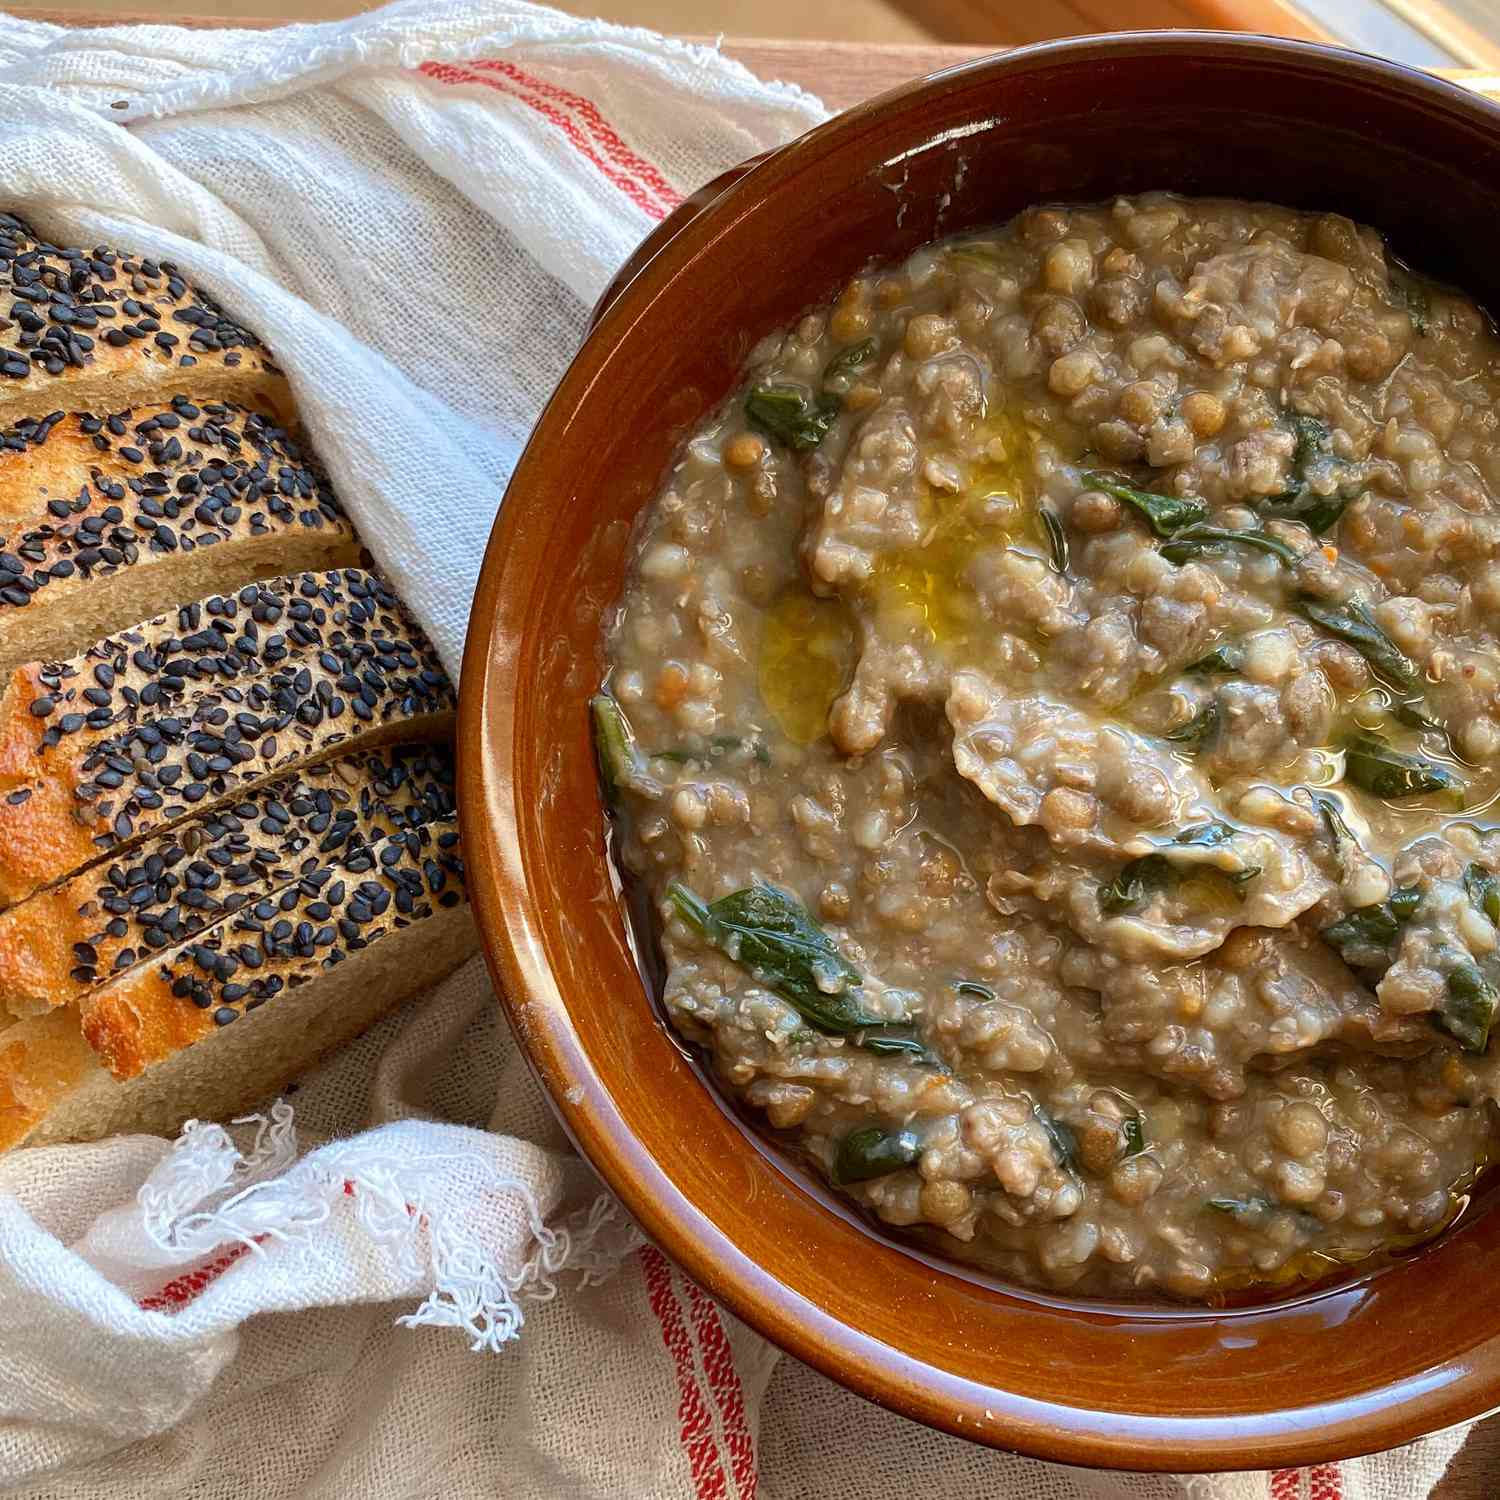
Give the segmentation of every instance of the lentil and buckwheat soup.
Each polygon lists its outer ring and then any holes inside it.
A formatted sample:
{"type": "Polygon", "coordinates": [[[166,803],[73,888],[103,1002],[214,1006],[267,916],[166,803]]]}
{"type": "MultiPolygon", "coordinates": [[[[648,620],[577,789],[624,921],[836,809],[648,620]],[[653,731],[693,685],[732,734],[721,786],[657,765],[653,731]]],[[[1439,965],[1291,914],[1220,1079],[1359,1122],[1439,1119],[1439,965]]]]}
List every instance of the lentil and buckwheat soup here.
{"type": "Polygon", "coordinates": [[[607,625],[608,678],[592,709],[622,862],[660,918],[666,1012],[728,1088],[870,1214],[1008,1277],[1050,1290],[1209,1300],[1297,1283],[1435,1234],[1460,1210],[1495,1141],[1498,1072],[1488,1038],[1500,979],[1500,832],[1489,815],[1500,781],[1500,344],[1476,305],[1395,261],[1376,232],[1335,215],[1154,194],[1101,206],[1036,208],[1000,230],[945,241],[851,281],[834,302],[756,347],[740,390],[689,440],[641,523],[625,595],[607,625]]]}

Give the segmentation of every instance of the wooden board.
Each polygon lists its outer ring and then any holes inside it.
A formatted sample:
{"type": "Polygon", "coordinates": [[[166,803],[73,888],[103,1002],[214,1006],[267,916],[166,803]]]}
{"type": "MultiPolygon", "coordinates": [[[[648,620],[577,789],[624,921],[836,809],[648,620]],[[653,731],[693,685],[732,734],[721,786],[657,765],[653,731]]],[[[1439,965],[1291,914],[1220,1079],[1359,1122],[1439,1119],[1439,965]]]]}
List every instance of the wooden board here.
{"type": "MultiPolygon", "coordinates": [[[[763,78],[791,81],[818,95],[833,110],[843,109],[913,78],[1002,49],[992,45],[908,44],[877,44],[846,42],[802,42],[755,38],[726,37],[721,48],[763,78]]],[[[22,12],[29,18],[82,27],[165,22],[195,28],[235,28],[261,30],[289,23],[295,17],[238,19],[230,15],[210,14],[168,18],[146,9],[114,11],[41,9],[22,12]]],[[[1216,6],[1209,23],[1230,27],[1250,0],[1193,0],[1198,7],[1216,6]]],[[[1459,70],[1445,75],[1500,98],[1500,73],[1459,70]]],[[[992,6],[995,0],[942,0],[943,4],[982,9],[992,6]]],[[[1252,0],[1260,6],[1284,6],[1284,0],[1252,0]]],[[[1117,8],[1121,0],[1099,0],[1108,7],[1117,8]]],[[[1298,35],[1320,35],[1305,26],[1298,35]]],[[[709,43],[708,36],[693,39],[709,43]]]]}
{"type": "MultiPolygon", "coordinates": [[[[831,109],[842,109],[923,74],[994,52],[994,47],[935,45],[880,45],[729,38],[722,42],[722,50],[764,78],[794,82],[820,96],[831,109]]],[[[1499,1415],[1480,1424],[1433,1495],[1433,1500],[1494,1500],[1500,1492],[1500,1419],[1499,1415]]],[[[90,25],[148,23],[163,20],[159,13],[27,12],[61,24],[90,25]]],[[[273,20],[238,21],[223,16],[200,16],[173,22],[198,27],[242,27],[259,30],[281,23],[273,20]]],[[[1448,75],[1500,99],[1500,75],[1471,72],[1448,75]]]]}

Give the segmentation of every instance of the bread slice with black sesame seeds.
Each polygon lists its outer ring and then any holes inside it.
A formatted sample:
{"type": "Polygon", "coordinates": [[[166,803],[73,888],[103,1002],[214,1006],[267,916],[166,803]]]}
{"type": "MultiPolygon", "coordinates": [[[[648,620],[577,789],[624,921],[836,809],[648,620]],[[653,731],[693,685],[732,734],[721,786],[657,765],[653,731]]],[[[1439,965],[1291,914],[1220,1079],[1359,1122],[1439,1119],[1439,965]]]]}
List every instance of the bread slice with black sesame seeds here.
{"type": "Polygon", "coordinates": [[[425,637],[381,579],[361,568],[363,548],[316,462],[288,434],[296,419],[287,382],[260,341],[187,283],[174,265],[110,250],[56,247],[12,215],[0,214],[0,1147],[176,1129],[189,1117],[224,1118],[262,1101],[319,1058],[452,970],[476,947],[452,814],[453,688],[425,637]]]}
{"type": "Polygon", "coordinates": [[[217,803],[239,797],[283,771],[346,751],[404,739],[441,738],[451,731],[454,691],[423,633],[378,577],[356,569],[297,575],[214,596],[105,639],[74,659],[18,667],[0,699],[0,910],[217,803]]]}
{"type": "Polygon", "coordinates": [[[366,869],[331,871],[312,894],[299,882],[282,887],[79,1000],[16,1023],[0,1034],[0,1147],[94,1138],[123,1131],[173,1132],[189,1117],[223,1118],[260,1102],[398,1004],[436,983],[473,952],[475,943],[454,822],[440,820],[392,835],[364,851],[366,869]]]}
{"type": "Polygon", "coordinates": [[[99,415],[57,410],[40,419],[25,419],[0,434],[0,674],[28,661],[60,658],[156,612],[164,599],[190,600],[212,590],[231,591],[262,577],[356,565],[362,550],[324,475],[275,421],[240,405],[175,397],[163,403],[99,415]]]}
{"type": "Polygon", "coordinates": [[[83,1035],[117,1079],[131,1078],[175,1052],[277,999],[285,991],[298,989],[393,932],[466,900],[456,826],[451,819],[404,829],[353,855],[339,867],[325,866],[317,878],[284,885],[130,973],[82,997],[79,1003],[83,1035]]]}
{"type": "Polygon", "coordinates": [[[0,215],[0,424],[28,416],[40,418],[57,409],[111,411],[189,391],[196,402],[234,400],[288,417],[293,408],[285,379],[260,341],[184,280],[174,265],[99,247],[85,249],[50,245],[13,214],[0,215]]]}
{"type": "Polygon", "coordinates": [[[447,745],[410,744],[369,750],[298,769],[231,803],[221,804],[24,900],[0,915],[0,1016],[22,1017],[66,1004],[293,881],[306,880],[310,891],[337,871],[363,861],[368,846],[399,831],[454,814],[452,757],[447,745]]]}

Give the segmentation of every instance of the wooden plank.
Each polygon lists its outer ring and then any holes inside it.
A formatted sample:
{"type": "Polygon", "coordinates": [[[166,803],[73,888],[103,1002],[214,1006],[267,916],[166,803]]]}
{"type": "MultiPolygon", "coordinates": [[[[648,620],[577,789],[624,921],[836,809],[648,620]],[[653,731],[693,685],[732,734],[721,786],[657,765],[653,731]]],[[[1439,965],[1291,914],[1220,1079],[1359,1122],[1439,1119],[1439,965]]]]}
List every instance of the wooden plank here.
{"type": "Polygon", "coordinates": [[[896,0],[903,10],[946,41],[1022,44],[1064,36],[1126,30],[1177,28],[1212,28],[1256,31],[1314,40],[1331,40],[1330,35],[1299,14],[1288,0],[1023,0],[896,0]]]}
{"type": "Polygon", "coordinates": [[[993,46],[1021,45],[1066,36],[1081,35],[1106,30],[1182,26],[1193,25],[1183,0],[895,0],[902,10],[946,42],[989,43],[993,46]]]}
{"type": "Polygon", "coordinates": [[[118,25],[170,24],[193,29],[239,29],[262,30],[289,24],[300,18],[293,16],[250,18],[243,19],[221,14],[202,14],[183,16],[166,15],[159,11],[143,10],[106,10],[68,9],[30,9],[20,12],[20,18],[46,21],[54,24],[84,28],[118,25]]]}
{"type": "Polygon", "coordinates": [[[831,110],[840,111],[928,73],[1001,51],[995,46],[926,45],[786,42],[760,39],[725,38],[721,51],[741,62],[759,77],[793,82],[818,95],[831,110]]]}
{"type": "MultiPolygon", "coordinates": [[[[792,42],[769,39],[729,37],[722,42],[722,51],[742,62],[760,77],[794,82],[822,98],[831,109],[840,110],[924,74],[1003,49],[995,44],[992,27],[986,38],[991,45],[868,44],[847,42],[792,42]]],[[[196,28],[233,28],[260,30],[288,23],[291,18],[241,18],[208,14],[172,18],[147,10],[115,12],[49,9],[24,12],[29,17],[75,26],[170,23],[196,28]]],[[[1444,75],[1500,98],[1500,64],[1499,60],[1490,69],[1450,71],[1444,75]]],[[[1183,0],[1191,5],[1220,7],[1225,15],[1243,4],[1281,4],[1283,0],[1183,0]]],[[[996,0],[932,0],[970,7],[996,0]]],[[[1067,0],[1079,4],[1113,4],[1115,0],[1067,0]]]]}
{"type": "Polygon", "coordinates": [[[1197,24],[1208,28],[1255,32],[1314,41],[1333,42],[1338,39],[1313,18],[1303,14],[1291,0],[1190,0],[1190,5],[1198,17],[1197,24]]]}
{"type": "MultiPolygon", "coordinates": [[[[905,44],[870,44],[846,42],[804,42],[728,37],[720,43],[723,52],[743,63],[759,77],[793,82],[819,96],[830,109],[839,111],[930,72],[1005,50],[995,45],[905,44]]],[[[164,21],[160,13],[61,12],[52,10],[26,13],[61,24],[84,26],[112,24],[155,24],[164,21]]],[[[193,27],[267,29],[287,22],[273,19],[236,19],[220,16],[199,15],[170,22],[193,27]]],[[[1500,99],[1500,69],[1491,70],[1445,70],[1443,75],[1500,99]]],[[[710,44],[716,39],[701,35],[687,39],[710,44]]]]}
{"type": "Polygon", "coordinates": [[[1494,35],[1495,19],[1491,13],[1491,33],[1486,35],[1438,0],[1381,0],[1386,7],[1428,37],[1461,64],[1467,67],[1495,70],[1500,69],[1500,43],[1494,35]]]}

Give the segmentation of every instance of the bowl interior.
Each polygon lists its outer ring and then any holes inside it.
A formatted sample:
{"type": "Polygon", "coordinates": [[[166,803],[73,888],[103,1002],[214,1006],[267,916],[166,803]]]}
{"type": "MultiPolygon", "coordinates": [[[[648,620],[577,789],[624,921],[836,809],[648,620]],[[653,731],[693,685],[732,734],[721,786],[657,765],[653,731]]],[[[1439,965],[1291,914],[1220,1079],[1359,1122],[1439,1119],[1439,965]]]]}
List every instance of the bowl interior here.
{"type": "Polygon", "coordinates": [[[610,308],[554,397],[515,475],[485,564],[465,666],[462,745],[465,836],[481,923],[516,1032],[575,1140],[643,1224],[697,1279],[776,1341],[867,1395],[960,1434],[1070,1462],[1145,1468],[1271,1467],[1384,1448],[1500,1403],[1500,1304],[1472,1292],[1500,1250],[1500,1214],[1485,1213],[1435,1247],[1355,1284],[1279,1306],[1222,1313],[1073,1305],[1002,1290],[924,1263],[865,1233],[747,1143],[741,1125],[707,1092],[642,995],[607,868],[585,701],[601,673],[600,620],[620,592],[631,520],[653,496],[682,436],[728,392],[753,341],[833,293],[852,273],[938,236],[1001,222],[1029,204],[1168,188],[1330,208],[1385,229],[1402,256],[1500,309],[1500,262],[1492,242],[1500,174],[1500,112],[1388,64],[1291,43],[1174,32],[1053,44],[955,70],[833,122],[756,169],[666,245],[610,308]]]}

